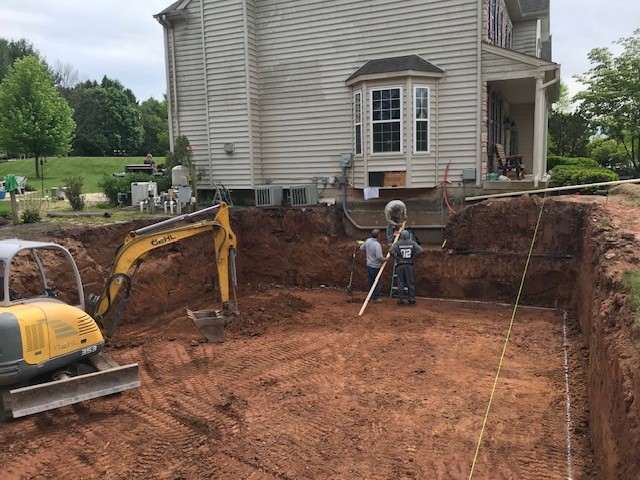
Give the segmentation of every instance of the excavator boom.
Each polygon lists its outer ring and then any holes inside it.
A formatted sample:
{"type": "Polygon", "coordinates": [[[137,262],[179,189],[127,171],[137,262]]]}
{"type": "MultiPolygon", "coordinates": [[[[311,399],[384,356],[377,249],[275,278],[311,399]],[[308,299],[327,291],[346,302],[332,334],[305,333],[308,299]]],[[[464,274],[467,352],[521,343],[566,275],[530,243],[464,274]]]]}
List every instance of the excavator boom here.
{"type": "MultiPolygon", "coordinates": [[[[108,277],[105,283],[103,292],[99,298],[94,299],[95,305],[92,317],[101,324],[108,338],[114,334],[120,315],[129,296],[132,277],[131,270],[142,262],[150,251],[178,242],[186,238],[205,233],[212,232],[213,247],[215,254],[222,309],[220,315],[224,320],[224,325],[228,323],[229,317],[238,313],[234,303],[230,302],[230,283],[234,288],[237,282],[235,276],[235,260],[236,238],[229,221],[228,205],[222,204],[145,227],[130,233],[117,251],[108,277]],[[196,216],[215,209],[220,209],[213,220],[204,220],[186,225],[176,226],[171,225],[184,220],[189,220],[196,216]],[[124,286],[125,290],[120,303],[108,327],[103,322],[120,290],[124,286]]],[[[203,335],[211,341],[220,341],[219,335],[210,334],[201,322],[194,322],[203,335]]]]}

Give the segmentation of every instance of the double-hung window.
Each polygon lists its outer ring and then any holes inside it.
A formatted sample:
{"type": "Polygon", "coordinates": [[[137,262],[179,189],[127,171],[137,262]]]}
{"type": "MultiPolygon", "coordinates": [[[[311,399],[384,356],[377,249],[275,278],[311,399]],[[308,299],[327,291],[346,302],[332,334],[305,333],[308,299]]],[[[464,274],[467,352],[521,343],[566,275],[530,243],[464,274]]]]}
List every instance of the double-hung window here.
{"type": "Polygon", "coordinates": [[[430,119],[429,98],[430,96],[429,87],[425,86],[414,86],[414,112],[415,132],[414,139],[415,137],[414,150],[417,153],[424,153],[429,152],[429,129],[430,119]]]}
{"type": "Polygon", "coordinates": [[[354,138],[355,144],[354,149],[356,155],[360,155],[363,153],[362,150],[362,92],[357,91],[354,95],[354,138]]]}
{"type": "Polygon", "coordinates": [[[371,90],[371,151],[374,153],[402,153],[402,88],[397,87],[395,88],[380,88],[371,90]]]}

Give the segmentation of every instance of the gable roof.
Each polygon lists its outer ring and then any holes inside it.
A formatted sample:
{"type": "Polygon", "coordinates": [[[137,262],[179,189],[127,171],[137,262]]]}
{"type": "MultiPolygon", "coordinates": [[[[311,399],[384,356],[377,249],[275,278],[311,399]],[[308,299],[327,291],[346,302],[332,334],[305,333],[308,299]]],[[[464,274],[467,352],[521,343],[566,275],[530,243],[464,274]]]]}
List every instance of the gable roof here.
{"type": "Polygon", "coordinates": [[[182,9],[185,5],[181,8],[180,7],[181,4],[186,4],[185,0],[177,0],[168,7],[153,16],[155,18],[157,18],[163,15],[167,15],[178,11],[182,9]]]}
{"type": "Polygon", "coordinates": [[[380,59],[370,60],[350,76],[346,81],[347,84],[353,83],[354,80],[359,77],[380,74],[402,72],[422,72],[434,74],[439,77],[445,74],[443,70],[427,61],[417,55],[406,55],[408,56],[393,57],[380,59]]]}

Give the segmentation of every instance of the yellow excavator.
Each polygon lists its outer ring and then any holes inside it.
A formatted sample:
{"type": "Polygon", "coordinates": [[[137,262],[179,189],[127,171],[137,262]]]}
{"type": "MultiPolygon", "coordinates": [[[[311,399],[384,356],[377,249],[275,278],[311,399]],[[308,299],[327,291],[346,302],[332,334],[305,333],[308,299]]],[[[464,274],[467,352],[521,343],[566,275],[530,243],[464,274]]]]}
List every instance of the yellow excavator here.
{"type": "Polygon", "coordinates": [[[87,314],[81,277],[73,257],[67,249],[58,244],[14,239],[0,241],[0,403],[2,418],[18,418],[90,399],[121,392],[140,386],[137,364],[119,366],[102,350],[106,340],[113,335],[131,290],[132,277],[140,264],[151,251],[196,235],[212,232],[222,310],[186,311],[201,333],[211,342],[222,341],[222,329],[238,311],[235,305],[236,268],[236,238],[230,224],[227,204],[222,204],[156,223],[129,233],[117,251],[101,295],[90,298],[87,314]],[[195,217],[216,210],[215,219],[195,221],[195,217]],[[65,283],[65,291],[61,293],[49,278],[65,283]],[[12,273],[23,279],[12,283],[12,273]],[[234,302],[230,301],[230,285],[234,293],[234,302]],[[61,268],[61,260],[71,265],[61,268]],[[29,267],[22,266],[20,262],[27,262],[29,267]],[[177,222],[192,222],[176,226],[177,222]],[[117,303],[114,313],[112,306],[117,303]]]}

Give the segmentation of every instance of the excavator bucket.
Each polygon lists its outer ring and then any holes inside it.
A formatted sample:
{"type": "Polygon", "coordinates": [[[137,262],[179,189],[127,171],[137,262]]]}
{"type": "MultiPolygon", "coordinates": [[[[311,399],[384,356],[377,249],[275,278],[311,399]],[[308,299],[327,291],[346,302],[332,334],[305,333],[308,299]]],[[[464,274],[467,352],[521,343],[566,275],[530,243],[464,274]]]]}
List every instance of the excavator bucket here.
{"type": "Polygon", "coordinates": [[[138,364],[119,366],[109,358],[101,354],[97,360],[105,369],[95,372],[14,389],[2,392],[2,414],[4,418],[17,418],[81,402],[87,400],[117,393],[139,387],[138,364]]]}
{"type": "Polygon", "coordinates": [[[230,322],[232,316],[237,315],[238,311],[231,303],[223,305],[223,310],[203,310],[195,311],[187,310],[187,317],[192,320],[195,326],[198,330],[209,342],[216,343],[222,343],[224,339],[224,329],[230,322]]]}

